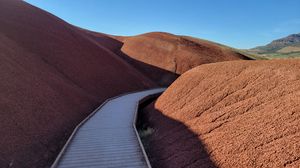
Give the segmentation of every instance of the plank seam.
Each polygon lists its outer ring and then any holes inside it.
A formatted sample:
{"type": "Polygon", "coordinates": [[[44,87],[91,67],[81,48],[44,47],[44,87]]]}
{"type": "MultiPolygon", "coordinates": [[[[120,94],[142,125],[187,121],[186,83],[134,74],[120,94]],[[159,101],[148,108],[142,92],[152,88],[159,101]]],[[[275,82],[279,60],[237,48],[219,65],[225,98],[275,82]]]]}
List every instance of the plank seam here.
{"type": "MultiPolygon", "coordinates": [[[[72,133],[63,147],[59,153],[55,160],[51,166],[51,168],[55,168],[57,167],[60,160],[64,154],[67,148],[68,147],[75,136],[80,127],[86,122],[93,116],[105,105],[110,101],[117,98],[130,94],[141,92],[142,91],[132,91],[134,92],[130,92],[118,95],[119,96],[112,97],[107,99],[91,113],[75,127],[72,133]]],[[[159,93],[154,93],[156,94],[151,94],[147,96],[146,96],[137,102],[135,109],[134,120],[133,126],[140,146],[145,159],[148,167],[151,168],[152,168],[149,160],[142,143],[136,128],[137,114],[138,109],[141,102],[141,100],[142,100],[148,97],[158,94],[159,93]]],[[[158,89],[162,89],[160,88],[151,88],[153,89],[143,90],[144,91],[148,91],[158,89]]],[[[163,92],[162,90],[160,93],[163,92]]]]}

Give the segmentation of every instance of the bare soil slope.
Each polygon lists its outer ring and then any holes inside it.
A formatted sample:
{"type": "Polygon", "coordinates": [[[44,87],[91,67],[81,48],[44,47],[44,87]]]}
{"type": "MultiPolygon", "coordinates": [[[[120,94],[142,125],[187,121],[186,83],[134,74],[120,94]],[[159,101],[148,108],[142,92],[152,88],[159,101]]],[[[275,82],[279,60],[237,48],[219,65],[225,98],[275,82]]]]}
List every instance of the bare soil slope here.
{"type": "MultiPolygon", "coordinates": [[[[122,59],[134,67],[138,70],[145,76],[151,79],[157,84],[161,86],[169,86],[179,75],[175,73],[159,67],[155,64],[150,64],[147,62],[145,62],[129,55],[128,55],[122,51],[122,48],[124,44],[122,41],[128,37],[120,36],[114,36],[96,32],[91,31],[82,29],[79,29],[85,33],[92,39],[97,43],[101,45],[106,47],[109,50],[117,55],[122,59]]],[[[155,59],[155,55],[153,55],[154,60],[155,59]]]]}
{"type": "Polygon", "coordinates": [[[49,166],[76,125],[103,101],[108,98],[128,91],[139,90],[155,86],[150,80],[142,75],[126,62],[105,47],[114,46],[113,43],[102,46],[89,37],[85,33],[50,14],[19,0],[0,0],[0,100],[0,167],[42,167],[49,166]]]}
{"type": "Polygon", "coordinates": [[[238,53],[227,47],[223,46],[207,41],[189,37],[173,35],[173,34],[158,32],[155,32],[129,37],[116,38],[121,39],[124,44],[122,48],[122,51],[134,59],[139,60],[148,64],[157,66],[158,67],[177,74],[181,74],[192,68],[202,64],[210,63],[233,60],[248,59],[248,58],[238,53]]]}
{"type": "Polygon", "coordinates": [[[154,133],[147,138],[150,149],[150,155],[155,167],[224,167],[299,167],[300,161],[300,60],[276,60],[271,61],[236,61],[202,65],[185,73],[174,82],[158,99],[154,106],[153,103],[145,109],[150,126],[154,129],[154,133]]]}

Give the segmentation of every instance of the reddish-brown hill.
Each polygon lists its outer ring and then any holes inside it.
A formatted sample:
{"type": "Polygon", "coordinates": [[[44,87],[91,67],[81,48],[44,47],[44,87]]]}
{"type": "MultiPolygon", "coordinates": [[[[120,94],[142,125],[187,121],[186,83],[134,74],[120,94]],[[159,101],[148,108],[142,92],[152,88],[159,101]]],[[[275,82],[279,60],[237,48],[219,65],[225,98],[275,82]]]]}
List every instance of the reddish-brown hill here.
{"type": "MultiPolygon", "coordinates": [[[[99,44],[106,47],[108,49],[117,55],[124,60],[137,69],[145,76],[146,76],[151,79],[157,84],[163,86],[169,86],[179,75],[173,72],[164,69],[159,67],[155,64],[150,64],[147,62],[143,62],[143,60],[138,60],[131,56],[126,54],[127,53],[122,52],[122,46],[124,45],[122,41],[123,40],[128,37],[118,36],[114,36],[96,32],[91,31],[82,29],[81,30],[85,33],[92,39],[99,44]]],[[[155,59],[155,56],[152,57],[155,59]]]]}
{"type": "Polygon", "coordinates": [[[32,6],[20,0],[0,0],[0,100],[0,136],[0,167],[45,167],[52,162],[74,127],[96,107],[107,98],[129,91],[145,89],[155,85],[118,56],[106,48],[115,44],[113,43],[103,46],[95,42],[83,32],[50,14],[32,6]]]}
{"type": "MultiPolygon", "coordinates": [[[[173,34],[158,32],[154,32],[136,36],[126,37],[114,37],[124,43],[121,49],[121,51],[130,57],[141,62],[158,67],[162,69],[179,75],[197,66],[202,64],[233,60],[250,59],[230,48],[217,44],[211,42],[190,37],[173,35],[173,34]]],[[[166,80],[162,79],[169,77],[166,75],[158,78],[159,74],[154,74],[157,76],[150,76],[157,81],[157,79],[161,78],[161,80],[165,81],[169,80],[169,84],[175,79],[171,77],[166,80]]],[[[138,68],[142,71],[144,69],[138,68]]]]}
{"type": "Polygon", "coordinates": [[[179,36],[167,33],[159,32],[155,32],[134,36],[115,36],[84,30],[82,30],[98,43],[104,46],[109,45],[107,48],[128,62],[140,71],[146,76],[150,78],[160,85],[168,86],[180,75],[188,70],[201,64],[244,59],[250,59],[228,47],[219,44],[195,38],[184,36],[179,36]]]}
{"type": "Polygon", "coordinates": [[[155,167],[218,167],[299,167],[300,161],[300,60],[279,60],[277,61],[235,61],[202,65],[187,72],[177,79],[155,103],[155,111],[152,104],[146,108],[149,125],[154,129],[154,133],[149,136],[147,142],[150,147],[150,155],[155,167]]]}

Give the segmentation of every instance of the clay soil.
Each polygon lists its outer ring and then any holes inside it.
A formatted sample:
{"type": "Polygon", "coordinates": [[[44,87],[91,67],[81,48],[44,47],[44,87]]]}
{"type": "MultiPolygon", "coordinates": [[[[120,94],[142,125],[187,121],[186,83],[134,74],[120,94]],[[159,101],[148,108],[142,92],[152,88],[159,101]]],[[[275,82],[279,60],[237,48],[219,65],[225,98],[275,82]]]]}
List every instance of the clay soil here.
{"type": "Polygon", "coordinates": [[[75,126],[106,99],[122,93],[153,87],[157,85],[108,49],[114,47],[113,43],[103,46],[97,43],[82,31],[50,14],[19,0],[0,0],[0,110],[0,167],[45,167],[51,164],[75,126]]]}
{"type": "Polygon", "coordinates": [[[300,60],[277,60],[275,61],[235,61],[202,65],[187,72],[177,79],[156,102],[151,104],[144,110],[149,126],[155,131],[146,138],[149,153],[153,167],[175,168],[180,167],[222,167],[226,168],[237,167],[300,167],[300,60]]]}
{"type": "Polygon", "coordinates": [[[158,32],[129,37],[119,37],[93,32],[76,27],[48,13],[19,0],[0,0],[0,135],[0,167],[49,167],[76,125],[81,121],[106,99],[127,92],[168,85],[172,83],[179,75],[183,74],[158,100],[155,105],[147,107],[149,122],[156,131],[150,136],[151,156],[155,167],[179,167],[218,166],[222,167],[281,166],[294,166],[299,164],[299,111],[299,61],[233,61],[248,58],[227,47],[204,40],[158,32]],[[232,61],[223,63],[214,62],[232,61]],[[200,65],[199,68],[191,69],[200,65]]]}
{"type": "Polygon", "coordinates": [[[178,74],[182,74],[190,69],[202,64],[218,62],[235,60],[246,59],[250,59],[237,52],[230,48],[211,42],[203,40],[190,37],[174,35],[169,33],[157,32],[153,32],[136,36],[128,37],[116,38],[121,40],[124,44],[121,49],[125,53],[129,56],[135,59],[146,63],[152,65],[154,65],[165,70],[178,74]]]}
{"type": "Polygon", "coordinates": [[[178,76],[191,69],[202,64],[236,60],[245,60],[250,59],[231,48],[208,41],[186,36],[180,36],[168,33],[160,32],[154,32],[133,36],[115,36],[84,30],[87,33],[98,43],[103,46],[107,46],[109,44],[108,48],[117,55],[119,56],[146,76],[154,81],[161,86],[168,86],[177,79],[178,76]]]}

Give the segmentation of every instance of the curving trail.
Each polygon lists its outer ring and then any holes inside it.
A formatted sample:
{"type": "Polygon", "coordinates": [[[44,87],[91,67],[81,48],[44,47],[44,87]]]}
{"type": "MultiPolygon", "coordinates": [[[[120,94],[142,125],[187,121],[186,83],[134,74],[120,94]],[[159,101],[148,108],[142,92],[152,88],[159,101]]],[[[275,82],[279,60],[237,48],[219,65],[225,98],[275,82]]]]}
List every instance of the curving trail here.
{"type": "Polygon", "coordinates": [[[95,167],[99,168],[120,167],[151,167],[142,146],[134,125],[136,116],[136,108],[140,100],[145,97],[153,94],[160,93],[166,89],[163,88],[149,90],[123,95],[108,100],[104,103],[75,129],[69,140],[55,162],[52,167],[66,168],[69,167],[75,168],[76,167],[95,167]]]}

